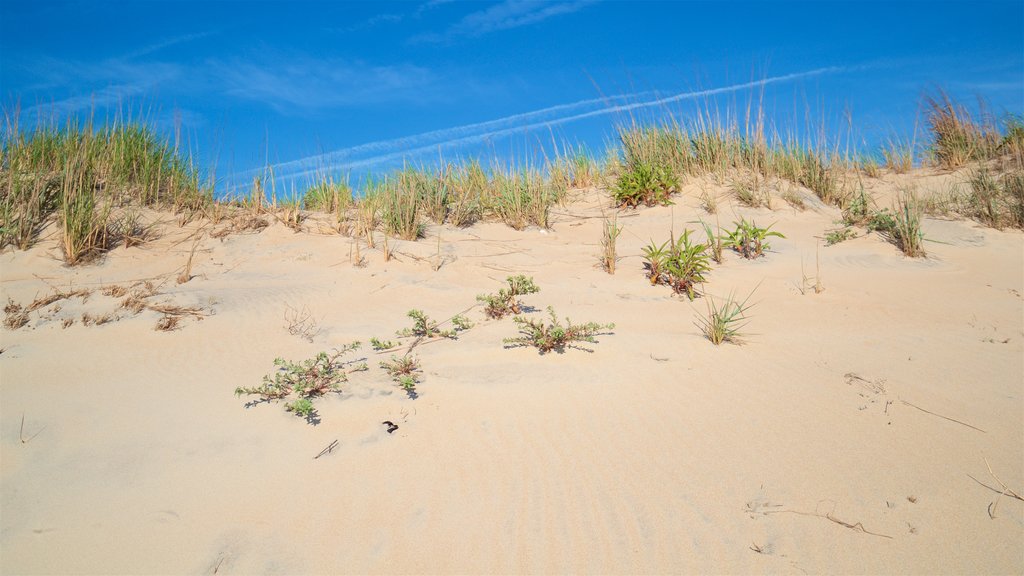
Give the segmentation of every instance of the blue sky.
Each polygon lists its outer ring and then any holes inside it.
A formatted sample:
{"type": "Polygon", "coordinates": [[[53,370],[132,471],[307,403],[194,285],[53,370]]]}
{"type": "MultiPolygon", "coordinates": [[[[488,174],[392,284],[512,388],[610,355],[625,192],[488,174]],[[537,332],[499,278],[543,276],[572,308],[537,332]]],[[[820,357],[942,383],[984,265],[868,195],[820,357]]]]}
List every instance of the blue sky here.
{"type": "Polygon", "coordinates": [[[980,95],[995,113],[1024,113],[1024,2],[620,2],[587,0],[470,2],[435,0],[416,2],[58,2],[0,2],[0,90],[8,113],[18,103],[22,125],[42,119],[107,118],[120,112],[143,118],[170,136],[178,131],[204,169],[214,167],[222,191],[272,165],[282,191],[308,184],[313,173],[327,169],[352,181],[411,163],[479,157],[486,162],[541,162],[555,144],[581,145],[600,155],[622,122],[662,120],[668,114],[685,121],[701,106],[743,110],[750,97],[763,97],[765,111],[781,131],[801,130],[808,115],[837,131],[852,117],[855,145],[872,146],[893,135],[912,136],[923,91],[939,86],[972,105],[980,95]]]}

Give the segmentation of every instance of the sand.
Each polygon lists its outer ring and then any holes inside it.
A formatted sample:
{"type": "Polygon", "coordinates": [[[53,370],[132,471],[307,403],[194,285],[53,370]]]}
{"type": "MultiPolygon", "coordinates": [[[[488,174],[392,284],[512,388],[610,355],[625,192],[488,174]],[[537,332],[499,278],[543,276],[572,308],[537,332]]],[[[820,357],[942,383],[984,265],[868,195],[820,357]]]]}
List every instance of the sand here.
{"type": "MultiPolygon", "coordinates": [[[[741,208],[723,195],[717,216],[724,228],[741,215],[784,233],[765,258],[750,262],[728,252],[703,289],[713,298],[754,293],[745,344],[713,346],[695,325],[709,299],[689,301],[645,280],[640,248],[715,217],[698,208],[700,191],[726,192],[707,178],[689,182],[674,206],[621,211],[618,272],[611,276],[597,266],[603,212],[611,213],[607,193],[587,189],[553,213],[551,229],[515,231],[495,222],[463,229],[430,226],[420,242],[390,241],[395,259],[363,246],[364,267],[352,266],[352,239],[326,232],[326,220],[310,219],[303,234],[276,222],[261,233],[212,238],[208,222],[179,225],[166,213],[160,237],[140,247],[115,249],[94,265],[63,267],[52,228],[32,250],[0,253],[0,298],[25,305],[56,290],[95,289],[87,299],[72,297],[30,313],[27,327],[0,330],[0,567],[4,574],[67,573],[784,573],[1021,573],[1024,569],[1024,502],[1003,494],[998,482],[1024,493],[1024,236],[960,219],[925,219],[927,259],[910,259],[875,233],[825,248],[822,237],[840,216],[801,189],[808,207],[800,212],[776,196],[772,208],[741,208]],[[312,426],[274,403],[246,408],[235,387],[257,385],[278,356],[297,361],[370,336],[393,340],[413,307],[442,320],[464,311],[476,325],[455,340],[435,339],[414,348],[424,367],[417,398],[411,399],[376,366],[389,357],[365,346],[352,358],[367,359],[370,371],[352,374],[342,393],[318,401],[320,423],[312,426]],[[575,321],[615,322],[615,329],[587,348],[542,355],[532,348],[504,348],[502,340],[518,333],[511,319],[487,320],[474,299],[519,273],[532,276],[542,291],[522,299],[541,318],[547,305],[575,321]],[[158,293],[148,300],[201,309],[173,331],[154,330],[162,315],[149,309],[133,315],[100,288],[147,280],[158,293]],[[310,341],[286,328],[295,311],[317,322],[310,341]],[[190,282],[175,283],[199,233],[190,282]],[[83,326],[81,314],[116,316],[102,325],[83,326]],[[811,289],[817,274],[825,291],[811,289]],[[399,426],[389,435],[382,420],[399,426]]],[[[958,175],[919,171],[865,182],[884,207],[898,186],[913,182],[924,196],[945,189],[958,175]]]]}

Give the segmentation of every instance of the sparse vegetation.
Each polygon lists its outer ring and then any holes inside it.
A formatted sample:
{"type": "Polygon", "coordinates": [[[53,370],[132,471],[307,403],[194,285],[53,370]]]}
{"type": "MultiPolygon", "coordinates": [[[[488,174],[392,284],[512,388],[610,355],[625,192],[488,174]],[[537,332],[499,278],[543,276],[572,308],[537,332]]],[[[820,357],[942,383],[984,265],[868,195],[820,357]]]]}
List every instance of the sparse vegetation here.
{"type": "Polygon", "coordinates": [[[371,337],[369,340],[371,346],[374,350],[379,351],[389,350],[396,347],[398,344],[392,341],[386,340],[382,341],[375,337],[371,337]]]}
{"type": "Polygon", "coordinates": [[[5,315],[4,324],[5,328],[12,330],[18,329],[28,324],[29,320],[28,311],[8,297],[8,302],[4,308],[5,315]]]}
{"type": "Polygon", "coordinates": [[[828,231],[825,237],[826,241],[826,246],[831,246],[857,237],[856,231],[848,226],[834,230],[828,231]]]}
{"type": "Polygon", "coordinates": [[[742,219],[738,222],[734,222],[736,229],[728,233],[723,239],[726,246],[732,249],[747,259],[754,259],[764,255],[764,251],[771,248],[766,238],[773,237],[786,238],[780,232],[770,230],[771,226],[767,228],[760,228],[754,222],[742,219]]]}
{"type": "Polygon", "coordinates": [[[754,208],[763,207],[771,208],[771,196],[769,191],[763,180],[756,172],[752,174],[741,176],[733,180],[732,187],[733,194],[740,203],[746,206],[754,208]]]}
{"type": "Polygon", "coordinates": [[[273,374],[264,377],[261,385],[256,387],[238,387],[235,391],[236,396],[249,395],[259,396],[261,401],[271,401],[294,398],[285,404],[285,409],[315,423],[316,411],[313,405],[313,400],[331,392],[339,392],[349,373],[366,369],[365,363],[346,362],[339,359],[344,355],[359,348],[359,342],[353,342],[332,353],[320,352],[316,357],[297,363],[278,358],[273,362],[277,368],[273,374]]]}
{"type": "Polygon", "coordinates": [[[965,106],[954,101],[945,91],[939,90],[937,94],[927,96],[925,100],[926,109],[925,117],[932,136],[931,152],[939,166],[948,169],[955,169],[973,160],[983,160],[994,156],[998,152],[1001,139],[996,128],[991,121],[977,122],[965,106]]]}
{"type": "Polygon", "coordinates": [[[604,219],[601,239],[602,251],[600,260],[602,268],[610,274],[614,274],[618,259],[617,252],[617,239],[623,228],[617,225],[617,214],[613,214],[612,217],[604,219]]]}
{"type": "Polygon", "coordinates": [[[922,207],[914,190],[903,190],[892,210],[886,209],[872,213],[867,225],[869,230],[878,232],[890,242],[898,247],[906,255],[912,257],[922,257],[926,255],[923,245],[924,237],[921,227],[922,207]]]}
{"type": "Polygon", "coordinates": [[[439,327],[440,323],[430,320],[421,310],[412,309],[406,315],[414,321],[412,327],[400,330],[396,334],[402,337],[407,337],[430,338],[441,337],[453,339],[457,338],[457,332],[468,329],[471,325],[465,318],[460,315],[455,316],[451,320],[454,329],[443,330],[439,327]]]}
{"type": "Polygon", "coordinates": [[[748,321],[747,313],[753,305],[748,303],[753,292],[740,302],[732,294],[719,304],[711,295],[707,299],[707,311],[706,315],[697,319],[697,324],[706,338],[716,345],[726,342],[737,344],[742,342],[744,328],[748,321]]]}
{"type": "Polygon", "coordinates": [[[998,176],[986,167],[980,166],[972,172],[968,182],[969,192],[960,201],[962,213],[994,228],[1013,227],[1024,229],[1024,171],[1017,170],[1008,172],[998,176]]]}
{"type": "Polygon", "coordinates": [[[508,288],[501,289],[496,295],[490,294],[477,296],[477,300],[485,304],[484,312],[489,318],[500,319],[510,314],[517,315],[522,312],[522,304],[519,300],[520,296],[536,293],[541,290],[534,283],[533,278],[521,275],[507,277],[508,288]]]}
{"type": "Polygon", "coordinates": [[[595,336],[607,333],[614,328],[614,324],[601,324],[590,322],[583,324],[573,324],[570,319],[566,318],[564,326],[559,320],[553,308],[548,306],[550,323],[546,323],[542,320],[531,319],[518,316],[512,319],[518,325],[521,336],[504,339],[507,348],[535,346],[542,355],[552,351],[563,353],[567,347],[591,351],[578,344],[583,342],[596,343],[595,336]]]}
{"type": "Polygon", "coordinates": [[[663,284],[670,286],[676,294],[684,294],[692,301],[696,296],[695,285],[705,281],[705,274],[710,271],[710,257],[707,252],[710,245],[703,243],[693,243],[690,239],[690,230],[684,230],[677,240],[670,239],[659,246],[652,242],[642,250],[648,277],[652,285],[663,284]]]}
{"type": "Polygon", "coordinates": [[[399,386],[412,398],[416,398],[416,386],[419,382],[419,377],[418,375],[421,371],[419,360],[414,356],[406,355],[399,357],[392,356],[389,361],[383,361],[379,364],[399,386]]]}

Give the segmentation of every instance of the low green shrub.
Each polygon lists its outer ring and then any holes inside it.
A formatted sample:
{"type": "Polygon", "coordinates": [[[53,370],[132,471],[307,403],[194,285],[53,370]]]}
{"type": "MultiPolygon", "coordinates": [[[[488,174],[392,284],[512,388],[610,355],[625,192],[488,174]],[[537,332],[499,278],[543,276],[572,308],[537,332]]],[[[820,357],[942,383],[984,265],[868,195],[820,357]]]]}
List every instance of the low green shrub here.
{"type": "Polygon", "coordinates": [[[509,314],[517,315],[522,312],[522,303],[518,300],[519,296],[536,293],[541,290],[533,283],[533,278],[523,275],[509,276],[506,280],[509,288],[503,288],[496,294],[481,295],[477,296],[477,300],[485,304],[484,312],[489,318],[500,319],[509,314]]]}
{"type": "Polygon", "coordinates": [[[563,353],[567,347],[591,351],[582,347],[578,343],[583,342],[596,343],[595,336],[608,333],[607,331],[614,329],[614,324],[601,324],[590,322],[583,324],[573,324],[568,317],[565,325],[560,323],[553,308],[549,306],[550,324],[540,320],[529,319],[518,316],[512,319],[519,327],[522,336],[504,339],[507,348],[532,346],[537,348],[541,355],[552,351],[563,353]]]}
{"type": "Polygon", "coordinates": [[[341,356],[360,347],[360,342],[353,342],[332,353],[321,352],[315,357],[297,363],[278,358],[273,362],[277,368],[272,375],[264,376],[262,384],[256,387],[236,387],[235,395],[255,395],[260,397],[262,401],[278,400],[293,397],[293,400],[285,404],[286,410],[303,417],[313,424],[316,416],[313,400],[330,392],[340,392],[342,383],[347,382],[349,373],[368,369],[366,364],[340,360],[341,356]]]}
{"type": "Polygon", "coordinates": [[[764,255],[764,251],[771,248],[766,238],[773,237],[786,238],[780,232],[770,230],[771,226],[767,228],[760,228],[753,222],[742,219],[738,222],[734,222],[736,229],[727,233],[723,239],[725,244],[745,258],[754,259],[764,255]]]}
{"type": "Polygon", "coordinates": [[[663,284],[670,286],[677,294],[685,294],[692,301],[696,296],[695,285],[705,282],[705,274],[711,270],[710,264],[709,245],[704,243],[692,243],[689,236],[691,230],[684,230],[677,240],[669,240],[659,246],[652,243],[642,249],[649,280],[652,285],[663,284]]]}

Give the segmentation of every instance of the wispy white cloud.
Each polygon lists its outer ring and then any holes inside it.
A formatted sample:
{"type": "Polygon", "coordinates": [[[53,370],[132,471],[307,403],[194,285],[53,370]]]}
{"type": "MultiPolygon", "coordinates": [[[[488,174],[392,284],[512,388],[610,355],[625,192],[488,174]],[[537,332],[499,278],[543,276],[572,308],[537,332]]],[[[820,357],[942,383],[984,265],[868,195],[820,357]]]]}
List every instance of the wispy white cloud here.
{"type": "Polygon", "coordinates": [[[138,49],[123,55],[116,59],[122,61],[136,58],[156,52],[175,45],[189,42],[213,35],[216,32],[210,31],[187,34],[163,40],[147,46],[142,47],[138,49]]]}
{"type": "Polygon", "coordinates": [[[211,76],[218,79],[225,93],[238,98],[257,101],[268,105],[283,113],[303,113],[313,110],[370,103],[412,100],[421,103],[429,100],[441,85],[439,76],[427,68],[406,64],[381,66],[341,59],[319,59],[305,56],[275,58],[259,62],[247,61],[216,61],[211,63],[211,76]]]}
{"type": "Polygon", "coordinates": [[[485,9],[470,13],[441,33],[423,33],[410,39],[411,43],[426,42],[441,42],[460,37],[476,37],[502,30],[506,30],[533,24],[552,17],[576,12],[596,2],[593,0],[554,1],[550,0],[504,0],[485,9]]]}
{"type": "Polygon", "coordinates": [[[525,134],[538,129],[546,130],[556,126],[595,117],[629,112],[640,109],[663,106],[676,102],[747,90],[817,76],[862,70],[865,66],[833,66],[782,75],[716,88],[683,92],[659,98],[650,98],[651,92],[620,95],[609,99],[590,99],[484,122],[424,133],[408,137],[365,144],[275,165],[273,171],[283,179],[293,181],[311,178],[326,171],[341,172],[369,168],[433,153],[456,149],[515,134],[525,134]],[[601,108],[585,110],[599,104],[605,104],[601,108]],[[649,99],[630,102],[642,98],[649,99]]]}

